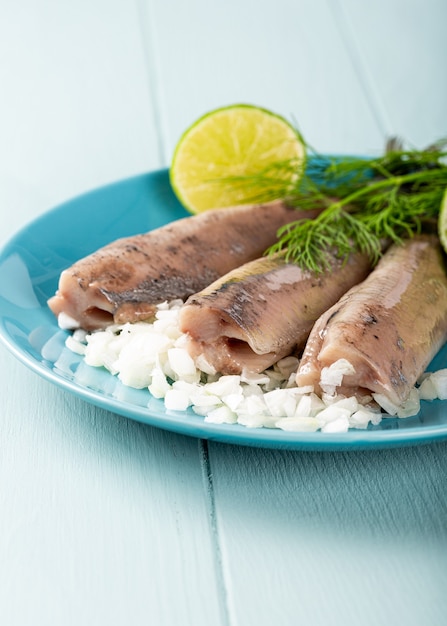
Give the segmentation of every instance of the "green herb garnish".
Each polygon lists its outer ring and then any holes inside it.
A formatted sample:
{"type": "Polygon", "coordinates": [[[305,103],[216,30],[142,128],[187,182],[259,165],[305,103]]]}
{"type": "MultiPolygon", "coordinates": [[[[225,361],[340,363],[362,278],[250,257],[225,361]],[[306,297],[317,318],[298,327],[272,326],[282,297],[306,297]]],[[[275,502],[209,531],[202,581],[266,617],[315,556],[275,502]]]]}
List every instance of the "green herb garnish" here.
{"type": "MultiPolygon", "coordinates": [[[[368,254],[373,264],[380,258],[383,240],[399,243],[404,239],[434,227],[437,221],[443,195],[447,185],[447,141],[442,141],[424,150],[405,150],[397,139],[393,139],[388,142],[387,148],[383,156],[372,158],[346,157],[335,158],[320,157],[314,153],[305,172],[292,187],[281,187],[284,171],[296,165],[292,163],[280,163],[275,167],[251,177],[251,182],[259,189],[261,180],[265,189],[262,201],[280,197],[302,209],[317,209],[323,207],[322,212],[313,220],[299,220],[285,226],[278,231],[278,241],[266,252],[273,253],[284,251],[286,258],[313,272],[320,272],[329,266],[328,251],[344,259],[355,250],[368,254]]],[[[246,178],[244,184],[251,184],[246,178]]]]}

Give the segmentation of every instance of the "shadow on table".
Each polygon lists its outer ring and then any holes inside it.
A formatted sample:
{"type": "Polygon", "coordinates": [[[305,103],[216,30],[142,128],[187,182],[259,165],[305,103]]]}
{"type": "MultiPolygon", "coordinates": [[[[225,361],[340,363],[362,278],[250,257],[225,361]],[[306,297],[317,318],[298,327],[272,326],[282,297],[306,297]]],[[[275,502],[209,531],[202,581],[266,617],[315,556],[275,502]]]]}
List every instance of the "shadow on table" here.
{"type": "Polygon", "coordinates": [[[348,452],[296,452],[261,450],[216,444],[210,448],[210,455],[217,510],[231,499],[232,507],[239,517],[257,525],[263,523],[272,524],[277,532],[291,524],[296,532],[313,530],[330,532],[333,536],[397,538],[447,538],[447,442],[436,444],[384,450],[348,452]]]}

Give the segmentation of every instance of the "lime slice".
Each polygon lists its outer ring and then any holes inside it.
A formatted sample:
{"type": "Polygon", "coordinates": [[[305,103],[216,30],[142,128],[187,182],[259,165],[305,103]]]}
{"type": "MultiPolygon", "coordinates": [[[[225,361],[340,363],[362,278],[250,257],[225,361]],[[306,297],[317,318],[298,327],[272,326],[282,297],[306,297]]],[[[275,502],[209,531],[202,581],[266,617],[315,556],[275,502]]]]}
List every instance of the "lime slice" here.
{"type": "Polygon", "coordinates": [[[170,181],[175,193],[186,209],[195,214],[214,208],[221,208],[257,201],[274,200],[276,183],[278,197],[296,181],[302,172],[305,160],[305,146],[299,134],[293,126],[282,117],[263,108],[246,104],[238,104],[214,110],[201,117],[186,130],[176,146],[170,170],[170,181]],[[271,183],[272,177],[277,182],[271,183]]]}
{"type": "Polygon", "coordinates": [[[441,243],[445,251],[447,252],[447,188],[444,193],[442,201],[438,221],[438,232],[441,243]]]}

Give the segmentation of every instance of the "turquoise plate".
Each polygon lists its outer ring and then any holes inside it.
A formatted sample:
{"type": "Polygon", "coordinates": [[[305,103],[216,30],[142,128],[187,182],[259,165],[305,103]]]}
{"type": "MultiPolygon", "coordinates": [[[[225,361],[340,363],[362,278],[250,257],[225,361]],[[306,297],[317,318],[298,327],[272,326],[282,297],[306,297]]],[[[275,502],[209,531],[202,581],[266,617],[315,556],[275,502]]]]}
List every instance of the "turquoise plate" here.
{"type": "MultiPolygon", "coordinates": [[[[137,390],[126,387],[104,370],[87,366],[79,356],[72,353],[65,347],[66,332],[58,328],[56,321],[46,304],[48,298],[55,293],[60,272],[75,261],[116,238],[146,231],[187,215],[171,191],[167,170],[163,170],[121,181],[81,196],[50,211],[28,225],[7,244],[0,255],[0,336],[7,348],[21,361],[45,379],[95,405],[149,425],[195,437],[228,443],[273,448],[304,450],[339,450],[380,448],[427,443],[447,438],[447,402],[424,403],[418,416],[405,419],[385,418],[378,427],[338,434],[310,433],[294,433],[265,428],[251,429],[237,425],[222,425],[210,424],[191,412],[166,411],[162,401],[154,398],[145,390],[137,390]]],[[[443,348],[431,365],[431,370],[447,366],[447,348],[443,348]]]]}

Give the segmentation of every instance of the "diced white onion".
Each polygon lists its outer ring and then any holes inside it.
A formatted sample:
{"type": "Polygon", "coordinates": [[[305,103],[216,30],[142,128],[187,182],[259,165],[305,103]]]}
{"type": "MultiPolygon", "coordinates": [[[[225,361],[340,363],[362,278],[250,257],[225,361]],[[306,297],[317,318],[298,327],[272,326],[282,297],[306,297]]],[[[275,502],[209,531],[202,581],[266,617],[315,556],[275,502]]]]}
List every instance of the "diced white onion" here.
{"type": "Polygon", "coordinates": [[[185,411],[190,406],[189,399],[188,395],[186,391],[171,388],[166,394],[164,399],[165,405],[168,410],[185,411]]]}
{"type": "Polygon", "coordinates": [[[65,343],[66,347],[73,352],[78,354],[81,355],[85,355],[86,349],[86,347],[84,343],[76,340],[74,336],[70,335],[66,339],[65,343]]]}
{"type": "Polygon", "coordinates": [[[428,375],[422,383],[419,390],[421,398],[431,400],[438,399],[443,400],[447,399],[447,369],[441,369],[428,375]],[[431,397],[425,397],[430,394],[431,397]]]}
{"type": "Polygon", "coordinates": [[[76,320],[64,312],[60,312],[57,318],[58,325],[61,329],[66,330],[80,329],[80,323],[76,320]]]}
{"type": "Polygon", "coordinates": [[[307,432],[313,432],[319,429],[320,425],[316,418],[308,417],[287,417],[279,420],[275,423],[276,427],[286,431],[307,432]]]}
{"type": "MultiPolygon", "coordinates": [[[[106,368],[128,386],[139,388],[147,387],[154,397],[163,399],[167,410],[185,411],[189,408],[210,423],[237,423],[248,428],[278,428],[286,431],[311,432],[320,429],[326,433],[342,433],[351,428],[363,429],[380,423],[383,409],[387,414],[403,418],[417,414],[420,408],[420,400],[447,399],[447,369],[424,375],[403,405],[397,406],[384,395],[375,393],[370,397],[361,399],[362,405],[356,398],[337,395],[337,388],[341,386],[345,375],[356,373],[347,359],[340,359],[322,370],[320,385],[323,392],[319,398],[312,385],[297,388],[295,379],[299,361],[293,356],[282,359],[269,369],[259,374],[244,372],[240,375],[218,375],[202,354],[194,361],[187,350],[187,336],[179,331],[178,316],[182,302],[178,300],[158,305],[154,321],[111,326],[104,330],[88,334],[78,328],[66,340],[67,348],[84,356],[85,364],[106,368]],[[380,409],[367,406],[374,399],[380,409]]],[[[62,318],[61,323],[73,327],[75,321],[62,318]]]]}
{"type": "Polygon", "coordinates": [[[320,383],[322,390],[326,393],[331,395],[335,394],[336,388],[341,385],[343,378],[346,374],[354,374],[355,370],[351,363],[345,359],[342,358],[337,360],[329,366],[322,369],[320,383]]]}
{"type": "Polygon", "coordinates": [[[205,417],[205,421],[215,423],[228,423],[232,424],[237,422],[237,414],[235,413],[227,406],[222,405],[210,411],[205,417]]]}

